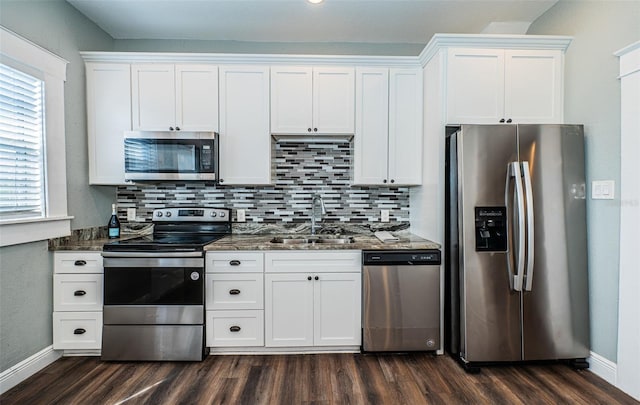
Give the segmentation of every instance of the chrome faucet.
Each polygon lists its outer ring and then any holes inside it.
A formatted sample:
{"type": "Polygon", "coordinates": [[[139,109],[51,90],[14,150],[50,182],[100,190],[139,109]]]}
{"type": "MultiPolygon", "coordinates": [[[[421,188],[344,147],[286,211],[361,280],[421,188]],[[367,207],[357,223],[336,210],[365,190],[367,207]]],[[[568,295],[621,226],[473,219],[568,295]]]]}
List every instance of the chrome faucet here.
{"type": "Polygon", "coordinates": [[[316,229],[318,226],[316,223],[316,202],[319,201],[321,210],[320,217],[320,221],[322,221],[322,216],[326,214],[326,209],[321,194],[314,194],[312,199],[311,228],[311,234],[314,235],[316,234],[316,229]]]}

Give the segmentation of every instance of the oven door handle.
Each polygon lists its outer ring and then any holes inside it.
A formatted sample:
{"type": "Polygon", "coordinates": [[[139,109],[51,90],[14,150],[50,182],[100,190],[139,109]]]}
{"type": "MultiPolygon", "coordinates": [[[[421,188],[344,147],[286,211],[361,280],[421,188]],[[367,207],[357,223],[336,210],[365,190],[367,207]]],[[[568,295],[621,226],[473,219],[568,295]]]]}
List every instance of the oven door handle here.
{"type": "Polygon", "coordinates": [[[106,258],[175,258],[198,257],[203,257],[203,253],[199,251],[181,252],[133,252],[135,251],[127,252],[115,252],[112,251],[108,252],[102,252],[102,256],[106,258]]]}

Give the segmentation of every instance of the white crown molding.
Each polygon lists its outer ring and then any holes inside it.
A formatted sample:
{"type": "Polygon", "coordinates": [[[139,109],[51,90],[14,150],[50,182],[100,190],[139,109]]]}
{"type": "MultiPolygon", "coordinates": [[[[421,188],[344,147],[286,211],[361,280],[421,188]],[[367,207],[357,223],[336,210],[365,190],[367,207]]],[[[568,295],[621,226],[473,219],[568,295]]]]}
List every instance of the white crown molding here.
{"type": "Polygon", "coordinates": [[[440,49],[449,47],[482,48],[523,49],[558,49],[563,51],[567,49],[572,40],[572,37],[566,36],[528,35],[509,35],[493,34],[489,35],[465,34],[435,34],[423,50],[418,57],[421,66],[425,66],[429,61],[440,49]]]}
{"type": "Polygon", "coordinates": [[[201,63],[224,64],[301,65],[311,65],[318,66],[322,65],[363,66],[404,67],[420,67],[418,56],[368,56],[346,55],[310,55],[268,54],[240,54],[218,53],[192,53],[138,52],[79,52],[86,62],[100,62],[107,63],[111,62],[126,63],[201,63]]]}

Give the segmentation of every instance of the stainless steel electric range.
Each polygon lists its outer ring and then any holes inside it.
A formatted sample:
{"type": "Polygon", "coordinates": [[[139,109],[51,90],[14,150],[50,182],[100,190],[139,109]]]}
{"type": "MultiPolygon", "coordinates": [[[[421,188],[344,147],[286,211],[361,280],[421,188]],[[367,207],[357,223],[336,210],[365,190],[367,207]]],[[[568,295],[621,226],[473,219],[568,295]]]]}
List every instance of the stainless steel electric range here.
{"type": "Polygon", "coordinates": [[[153,211],[154,235],[105,244],[103,249],[104,265],[104,298],[102,360],[171,361],[200,361],[206,354],[204,339],[205,300],[204,246],[231,233],[230,209],[221,208],[166,208],[153,211]]]}

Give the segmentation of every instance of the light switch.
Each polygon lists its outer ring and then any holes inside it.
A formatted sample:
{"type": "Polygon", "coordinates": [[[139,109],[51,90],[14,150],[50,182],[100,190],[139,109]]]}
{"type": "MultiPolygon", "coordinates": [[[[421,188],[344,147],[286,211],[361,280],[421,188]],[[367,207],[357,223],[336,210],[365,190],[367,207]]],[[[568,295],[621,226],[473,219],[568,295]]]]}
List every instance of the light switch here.
{"type": "Polygon", "coordinates": [[[614,199],[615,195],[615,180],[600,180],[598,181],[592,181],[592,190],[591,199],[614,199]]]}

